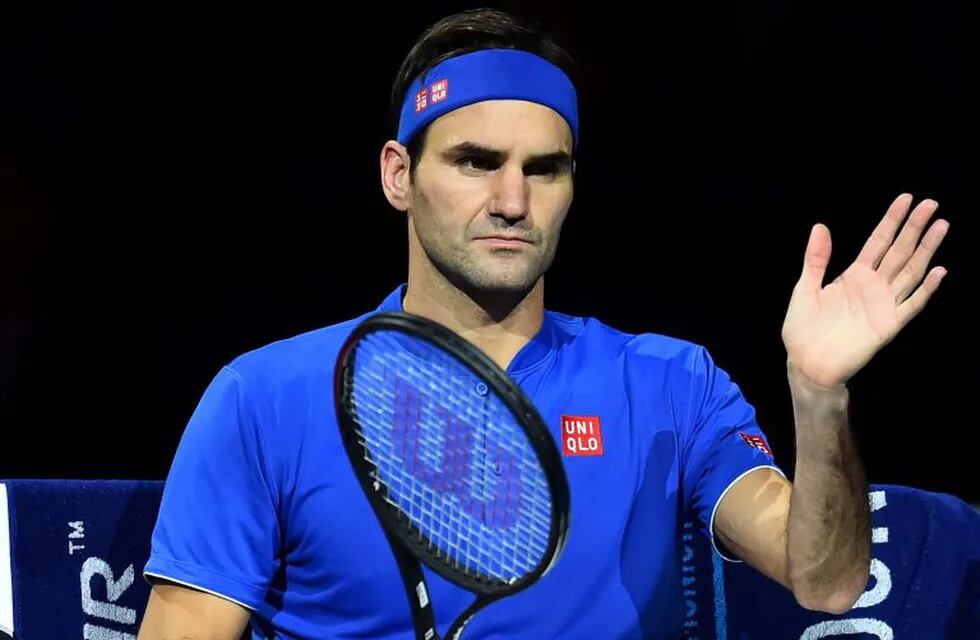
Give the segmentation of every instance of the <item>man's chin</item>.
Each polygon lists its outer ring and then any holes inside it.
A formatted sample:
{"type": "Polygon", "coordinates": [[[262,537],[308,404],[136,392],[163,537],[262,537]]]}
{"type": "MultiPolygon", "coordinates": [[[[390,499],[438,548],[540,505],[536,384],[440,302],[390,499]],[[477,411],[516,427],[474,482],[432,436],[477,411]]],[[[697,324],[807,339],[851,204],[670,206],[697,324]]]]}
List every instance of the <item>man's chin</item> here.
{"type": "Polygon", "coordinates": [[[483,295],[512,297],[521,296],[533,289],[540,276],[533,261],[514,256],[509,259],[494,258],[473,260],[457,265],[456,268],[440,269],[445,277],[458,288],[474,296],[483,295]]]}
{"type": "Polygon", "coordinates": [[[486,294],[495,295],[516,295],[523,296],[533,288],[537,280],[526,277],[490,277],[477,280],[471,283],[473,286],[486,294]]]}

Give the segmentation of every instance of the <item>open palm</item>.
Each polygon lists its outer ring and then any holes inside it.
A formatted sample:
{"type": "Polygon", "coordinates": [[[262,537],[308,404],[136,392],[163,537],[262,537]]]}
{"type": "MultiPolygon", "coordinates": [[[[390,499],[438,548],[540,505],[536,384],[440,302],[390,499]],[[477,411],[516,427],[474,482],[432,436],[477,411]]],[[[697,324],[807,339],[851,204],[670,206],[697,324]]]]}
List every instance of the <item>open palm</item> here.
{"type": "Polygon", "coordinates": [[[859,370],[915,316],[922,310],[946,273],[943,267],[934,267],[926,274],[930,260],[945,236],[949,226],[945,220],[937,220],[922,234],[938,205],[934,200],[924,200],[917,205],[902,226],[912,202],[912,195],[902,194],[895,199],[853,263],[834,281],[824,286],[823,282],[831,253],[830,229],[820,223],[813,227],[805,252],[803,272],[794,289],[782,327],[782,335],[789,362],[808,379],[821,386],[830,387],[846,382],[859,370]]]}

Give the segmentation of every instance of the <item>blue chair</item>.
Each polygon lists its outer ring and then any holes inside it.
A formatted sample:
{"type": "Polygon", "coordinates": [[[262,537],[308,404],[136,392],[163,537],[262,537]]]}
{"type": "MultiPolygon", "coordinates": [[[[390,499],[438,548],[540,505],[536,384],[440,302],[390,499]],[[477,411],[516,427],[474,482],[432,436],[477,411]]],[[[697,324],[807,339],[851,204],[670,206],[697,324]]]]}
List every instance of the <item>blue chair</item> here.
{"type": "Polygon", "coordinates": [[[869,496],[872,510],[873,532],[871,577],[863,595],[847,614],[836,615],[810,611],[799,606],[789,591],[744,564],[724,562],[701,535],[689,524],[684,537],[684,587],[687,604],[686,637],[692,640],[768,640],[782,638],[805,640],[845,637],[849,640],[980,640],[980,513],[955,496],[894,485],[871,485],[869,496]]]}
{"type": "MultiPolygon", "coordinates": [[[[849,640],[963,640],[980,638],[980,514],[954,496],[891,485],[873,485],[870,495],[874,521],[874,561],[867,591],[851,611],[843,615],[820,614],[799,607],[788,592],[746,565],[723,562],[695,526],[689,524],[683,531],[683,588],[687,603],[685,637],[691,640],[769,640],[785,638],[808,640],[846,636],[849,640]]],[[[163,488],[163,481],[125,481],[11,480],[0,483],[0,635],[25,640],[57,640],[82,637],[86,640],[135,640],[150,588],[141,576],[163,488]]]]}
{"type": "Polygon", "coordinates": [[[0,483],[0,632],[24,640],[83,638],[87,640],[135,640],[150,588],[140,574],[148,556],[150,537],[162,494],[163,481],[125,481],[11,480],[0,483]]]}

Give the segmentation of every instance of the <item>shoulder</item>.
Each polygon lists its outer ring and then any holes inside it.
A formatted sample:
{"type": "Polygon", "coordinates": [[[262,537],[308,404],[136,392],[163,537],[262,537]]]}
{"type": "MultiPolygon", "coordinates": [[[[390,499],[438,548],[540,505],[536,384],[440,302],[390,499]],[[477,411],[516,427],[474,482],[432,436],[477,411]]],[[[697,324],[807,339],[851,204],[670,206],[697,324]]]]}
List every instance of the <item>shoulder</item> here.
{"type": "Polygon", "coordinates": [[[726,373],[717,365],[706,346],[695,341],[654,331],[633,332],[621,329],[595,317],[580,317],[552,312],[560,351],[566,351],[561,356],[566,365],[576,370],[591,372],[589,379],[594,381],[596,375],[620,380],[628,395],[637,402],[644,398],[668,402],[679,411],[703,404],[706,398],[728,393],[733,385],[726,373]]]}
{"type": "Polygon", "coordinates": [[[270,342],[260,347],[243,352],[224,365],[224,369],[229,370],[243,380],[248,386],[269,389],[309,379],[318,379],[331,376],[336,359],[343,344],[357,325],[370,314],[366,313],[360,316],[270,342]]]}
{"type": "Polygon", "coordinates": [[[548,311],[558,334],[557,341],[560,346],[582,351],[598,358],[614,358],[628,364],[674,370],[692,373],[711,359],[704,345],[693,341],[653,331],[631,332],[615,327],[600,319],[588,316],[578,316],[552,311],[548,311]]]}

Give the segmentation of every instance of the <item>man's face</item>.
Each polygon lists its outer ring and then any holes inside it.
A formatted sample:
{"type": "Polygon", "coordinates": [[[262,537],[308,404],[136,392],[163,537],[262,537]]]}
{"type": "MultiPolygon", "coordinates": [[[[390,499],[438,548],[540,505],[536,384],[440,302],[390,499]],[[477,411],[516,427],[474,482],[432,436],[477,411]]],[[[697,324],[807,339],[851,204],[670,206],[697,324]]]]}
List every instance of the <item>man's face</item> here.
{"type": "Polygon", "coordinates": [[[475,103],[446,114],[430,125],[422,157],[412,160],[418,164],[413,182],[409,224],[411,250],[420,253],[457,287],[488,292],[528,292],[552,263],[562,225],[573,196],[572,134],[566,122],[557,112],[538,104],[513,99],[475,103]]]}

